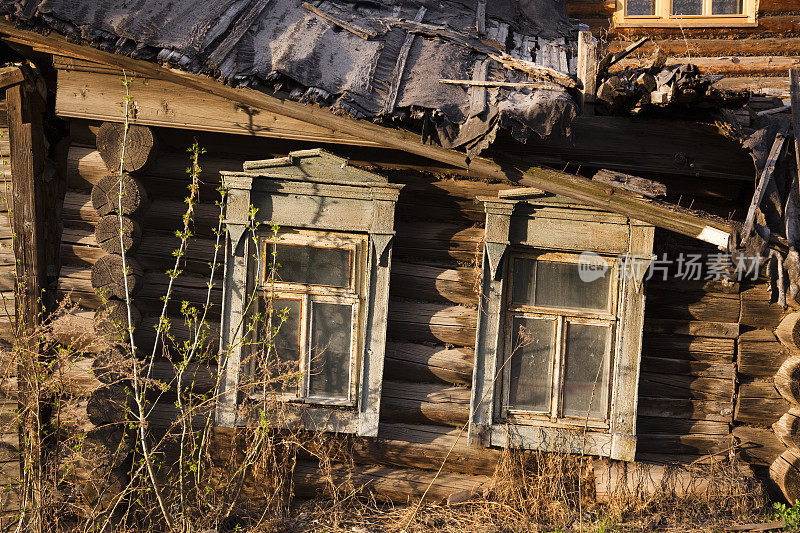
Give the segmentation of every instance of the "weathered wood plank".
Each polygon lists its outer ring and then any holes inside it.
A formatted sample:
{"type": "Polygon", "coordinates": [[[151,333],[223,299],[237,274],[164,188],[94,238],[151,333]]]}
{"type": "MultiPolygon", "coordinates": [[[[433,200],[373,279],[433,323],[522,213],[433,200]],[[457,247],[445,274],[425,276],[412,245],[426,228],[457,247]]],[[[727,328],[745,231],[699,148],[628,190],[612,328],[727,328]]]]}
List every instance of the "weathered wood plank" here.
{"type": "Polygon", "coordinates": [[[384,366],[384,378],[390,380],[403,380],[419,382],[442,382],[450,384],[467,386],[471,385],[474,354],[472,348],[447,348],[440,346],[430,346],[405,342],[387,342],[384,366]]]}
{"type": "Polygon", "coordinates": [[[467,422],[469,414],[470,396],[470,389],[424,384],[418,384],[403,382],[384,381],[381,404],[381,420],[400,422],[432,424],[460,427],[467,422]]]}
{"type": "Polygon", "coordinates": [[[734,418],[736,422],[762,427],[769,427],[791,408],[789,403],[781,397],[774,385],[768,381],[754,380],[741,383],[738,390],[734,418]]]}
{"type": "MultiPolygon", "coordinates": [[[[240,105],[224,98],[156,79],[129,75],[131,93],[135,95],[136,116],[133,123],[141,125],[202,130],[223,133],[308,141],[376,146],[380,143],[360,139],[319,126],[262,110],[240,105]]],[[[73,65],[74,70],[66,70],[67,61],[58,72],[58,89],[56,95],[56,112],[58,116],[107,121],[122,121],[119,109],[126,92],[120,81],[121,71],[115,74],[108,74],[80,71],[80,65],[73,65]]]]}

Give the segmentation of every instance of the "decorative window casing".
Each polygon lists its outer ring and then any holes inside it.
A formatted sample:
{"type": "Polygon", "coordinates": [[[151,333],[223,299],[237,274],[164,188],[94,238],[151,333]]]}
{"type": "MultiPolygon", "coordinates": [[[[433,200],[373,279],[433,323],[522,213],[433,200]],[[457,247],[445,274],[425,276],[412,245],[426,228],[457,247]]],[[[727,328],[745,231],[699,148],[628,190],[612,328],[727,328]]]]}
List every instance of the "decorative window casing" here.
{"type": "Polygon", "coordinates": [[[757,8],[757,0],[617,0],[614,22],[616,27],[712,27],[716,26],[729,27],[757,26],[756,12],[757,8]]]}
{"type": "Polygon", "coordinates": [[[221,172],[227,192],[226,211],[227,242],[221,331],[222,383],[215,416],[217,425],[231,427],[251,424],[245,404],[268,396],[282,402],[281,424],[298,424],[307,429],[377,436],[385,343],[391,246],[394,229],[394,209],[401,185],[390,184],[381,176],[347,166],[347,161],[320,150],[292,152],[287,158],[246,162],[243,172],[221,172]],[[269,339],[269,350],[264,350],[262,339],[269,339]]]}
{"type": "Polygon", "coordinates": [[[557,197],[543,197],[528,199],[481,198],[486,208],[486,227],[472,403],[471,441],[488,446],[516,446],[531,449],[587,454],[632,461],[636,446],[635,429],[637,392],[644,307],[643,278],[652,257],[653,227],[621,216],[569,203],[557,197]]]}

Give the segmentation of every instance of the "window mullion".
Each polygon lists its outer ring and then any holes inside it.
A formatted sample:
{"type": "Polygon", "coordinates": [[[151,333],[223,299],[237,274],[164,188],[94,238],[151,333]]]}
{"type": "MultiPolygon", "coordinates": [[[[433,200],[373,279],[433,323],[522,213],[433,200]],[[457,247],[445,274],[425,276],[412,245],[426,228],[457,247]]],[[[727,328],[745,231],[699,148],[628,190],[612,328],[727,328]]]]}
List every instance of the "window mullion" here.
{"type": "Polygon", "coordinates": [[[563,342],[565,335],[565,326],[566,322],[563,316],[557,316],[556,335],[553,353],[554,365],[551,402],[551,417],[555,419],[560,417],[562,395],[561,390],[563,382],[563,358],[565,352],[563,342]]]}
{"type": "Polygon", "coordinates": [[[711,16],[712,14],[712,0],[702,0],[703,4],[702,8],[702,12],[704,16],[711,16]]]}
{"type": "Polygon", "coordinates": [[[301,330],[301,363],[300,365],[301,377],[299,385],[299,396],[304,400],[308,397],[309,381],[310,377],[311,331],[312,311],[311,298],[310,294],[303,294],[303,318],[301,330]]]}

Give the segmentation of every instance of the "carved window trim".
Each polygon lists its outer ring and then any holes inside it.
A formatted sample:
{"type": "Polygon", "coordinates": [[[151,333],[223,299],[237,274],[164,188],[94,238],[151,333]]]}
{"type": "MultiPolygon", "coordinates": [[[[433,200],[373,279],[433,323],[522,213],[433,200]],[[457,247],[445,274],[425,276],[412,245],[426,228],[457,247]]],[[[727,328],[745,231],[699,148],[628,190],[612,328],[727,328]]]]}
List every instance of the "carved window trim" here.
{"type": "Polygon", "coordinates": [[[358,340],[351,337],[351,386],[347,400],[276,395],[284,408],[275,422],[311,430],[377,436],[387,320],[389,274],[394,226],[394,208],[402,185],[390,184],[381,176],[348,166],[347,161],[320,150],[292,152],[287,158],[244,163],[244,172],[222,172],[222,181],[227,190],[225,219],[226,239],[221,330],[221,384],[215,415],[216,424],[225,427],[256,425],[259,417],[242,409],[255,393],[246,378],[253,369],[242,324],[257,311],[256,299],[267,289],[260,283],[266,269],[262,234],[252,231],[254,223],[269,227],[274,225],[302,233],[336,235],[353,243],[352,290],[298,283],[278,283],[274,288],[276,296],[293,294],[315,299],[355,301],[358,340]]]}
{"type": "MultiPolygon", "coordinates": [[[[643,278],[652,257],[653,227],[621,216],[573,205],[558,199],[541,198],[526,200],[495,198],[478,198],[485,203],[486,228],[482,269],[481,302],[478,320],[471,406],[470,441],[487,446],[503,447],[508,445],[537,450],[586,454],[632,461],[636,450],[635,424],[644,308],[643,278]],[[539,416],[523,416],[521,421],[507,416],[504,393],[507,328],[510,317],[507,294],[510,290],[510,259],[516,255],[550,253],[574,255],[584,252],[594,252],[618,260],[617,268],[634,274],[620,278],[613,286],[609,313],[598,313],[598,318],[615,324],[611,336],[611,363],[609,375],[608,418],[604,420],[569,420],[565,417],[539,416]]],[[[593,313],[578,313],[588,320],[593,313]]],[[[560,311],[554,309],[551,314],[558,315],[560,311]]]]}
{"type": "Polygon", "coordinates": [[[627,15],[627,4],[629,0],[617,0],[614,16],[614,25],[619,28],[632,27],[668,27],[672,28],[707,27],[750,27],[757,26],[757,0],[743,0],[742,14],[720,15],[711,15],[711,0],[702,0],[702,15],[672,15],[672,8],[673,0],[655,0],[655,9],[653,15],[627,15]]]}

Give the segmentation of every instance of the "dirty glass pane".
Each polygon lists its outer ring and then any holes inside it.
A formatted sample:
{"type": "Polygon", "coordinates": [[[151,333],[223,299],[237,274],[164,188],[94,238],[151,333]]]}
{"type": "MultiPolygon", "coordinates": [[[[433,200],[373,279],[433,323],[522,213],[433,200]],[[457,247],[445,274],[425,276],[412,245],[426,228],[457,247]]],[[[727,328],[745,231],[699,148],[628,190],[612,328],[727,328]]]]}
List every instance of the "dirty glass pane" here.
{"type": "Polygon", "coordinates": [[[534,305],[535,274],[536,268],[536,261],[531,259],[515,258],[513,265],[513,275],[512,298],[513,303],[524,305],[534,305]]]}
{"type": "Polygon", "coordinates": [[[588,415],[590,419],[602,419],[606,418],[607,404],[608,372],[606,362],[608,341],[611,329],[607,326],[582,324],[569,322],[567,325],[562,409],[563,415],[584,418],[588,415]]]}
{"type": "Polygon", "coordinates": [[[677,15],[702,15],[702,0],[672,0],[672,14],[677,15]]]}
{"type": "Polygon", "coordinates": [[[630,16],[634,16],[655,15],[655,0],[628,0],[626,4],[626,15],[630,16]]]}
{"type": "MultiPolygon", "coordinates": [[[[293,245],[278,243],[277,248],[277,279],[284,282],[339,287],[348,287],[350,275],[350,250],[333,248],[293,245]]],[[[268,249],[267,260],[271,257],[268,249]]]]}
{"type": "Polygon", "coordinates": [[[728,15],[743,14],[743,0],[712,0],[712,15],[728,15]]]}
{"type": "Polygon", "coordinates": [[[537,265],[535,289],[535,305],[546,307],[601,310],[608,309],[610,283],[611,279],[611,271],[607,264],[598,256],[592,256],[601,263],[587,266],[582,263],[574,263],[543,261],[537,261],[537,265]]]}
{"type": "Polygon", "coordinates": [[[350,353],[352,323],[352,305],[321,303],[314,302],[312,307],[311,328],[311,355],[309,385],[309,395],[337,398],[347,398],[349,383],[350,353]]]}
{"type": "Polygon", "coordinates": [[[552,361],[554,346],[556,320],[546,319],[514,317],[512,321],[512,346],[507,348],[508,357],[510,357],[509,408],[543,412],[549,412],[552,392],[552,361]]]}
{"type": "MultiPolygon", "coordinates": [[[[273,350],[277,357],[268,362],[268,375],[271,379],[271,386],[275,388],[290,391],[296,390],[298,366],[300,355],[300,337],[302,306],[301,301],[296,299],[273,299],[272,338],[273,350]]],[[[266,342],[269,338],[269,332],[265,330],[266,336],[262,338],[262,342],[266,342]]]]}

